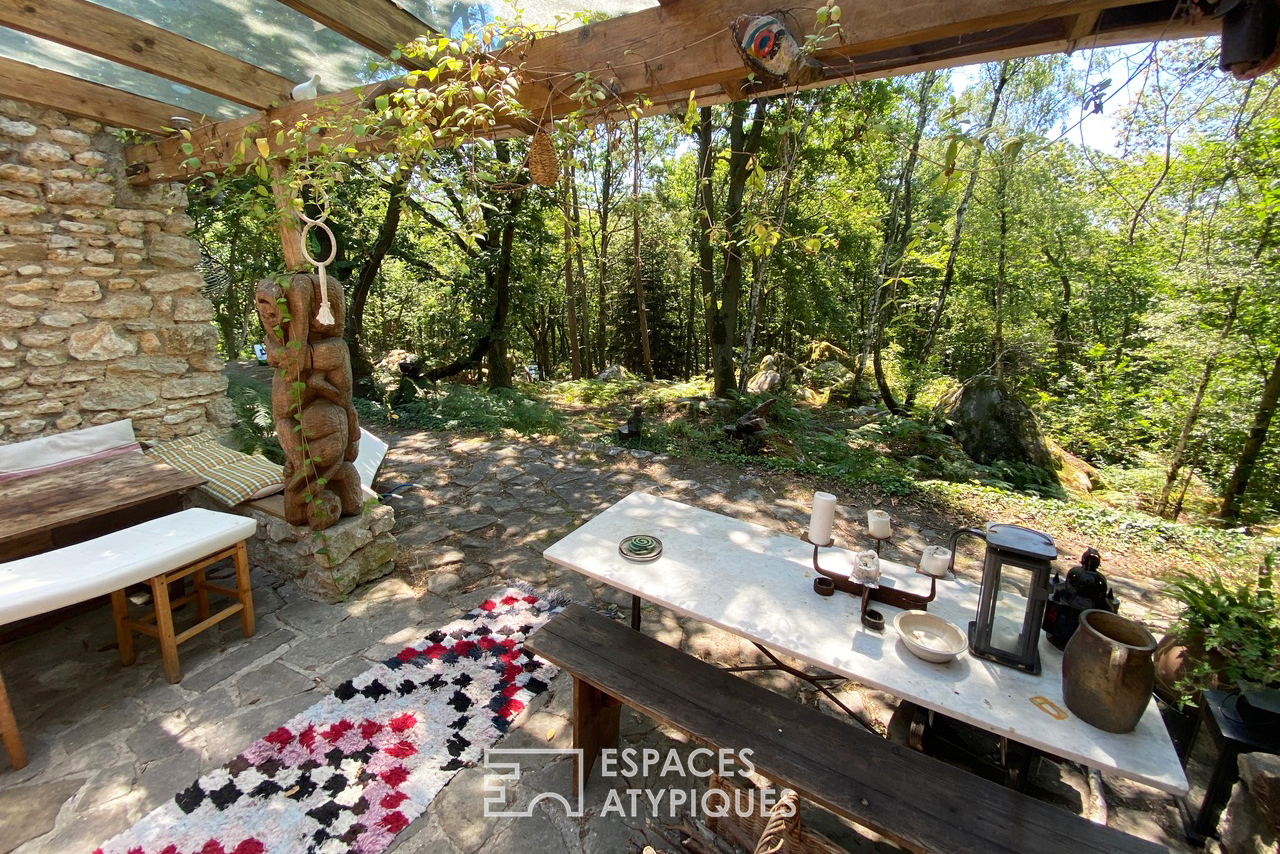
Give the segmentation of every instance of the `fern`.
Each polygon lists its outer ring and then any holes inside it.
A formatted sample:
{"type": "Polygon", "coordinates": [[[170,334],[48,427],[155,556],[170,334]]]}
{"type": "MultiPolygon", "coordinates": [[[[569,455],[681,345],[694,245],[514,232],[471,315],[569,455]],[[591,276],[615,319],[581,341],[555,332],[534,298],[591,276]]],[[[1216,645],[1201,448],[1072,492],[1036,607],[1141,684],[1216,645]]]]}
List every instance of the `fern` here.
{"type": "Polygon", "coordinates": [[[279,464],[283,464],[285,456],[277,438],[271,406],[271,392],[269,386],[246,377],[231,375],[229,379],[227,395],[232,402],[237,420],[231,429],[232,437],[241,451],[250,454],[259,454],[279,464]]]}

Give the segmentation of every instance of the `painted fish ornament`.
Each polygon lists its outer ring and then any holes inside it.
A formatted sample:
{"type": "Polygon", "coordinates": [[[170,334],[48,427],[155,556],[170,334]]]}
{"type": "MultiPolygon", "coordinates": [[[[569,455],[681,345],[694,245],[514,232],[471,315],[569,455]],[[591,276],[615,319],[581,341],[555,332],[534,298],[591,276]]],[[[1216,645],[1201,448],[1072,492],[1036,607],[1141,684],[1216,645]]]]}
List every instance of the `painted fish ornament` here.
{"type": "Polygon", "coordinates": [[[804,85],[816,82],[823,76],[823,65],[802,52],[798,43],[779,18],[772,15],[744,16],[738,18],[730,27],[736,46],[747,64],[752,70],[773,80],[782,81],[795,85],[804,85]]]}

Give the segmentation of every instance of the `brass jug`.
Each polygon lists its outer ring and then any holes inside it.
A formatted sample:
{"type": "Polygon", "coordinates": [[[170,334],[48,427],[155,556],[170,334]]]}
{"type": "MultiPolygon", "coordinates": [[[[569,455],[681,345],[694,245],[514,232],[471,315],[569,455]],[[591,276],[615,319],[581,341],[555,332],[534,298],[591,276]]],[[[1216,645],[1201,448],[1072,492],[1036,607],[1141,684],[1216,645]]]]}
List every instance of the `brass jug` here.
{"type": "Polygon", "coordinates": [[[1153,655],[1157,642],[1153,635],[1139,623],[1102,610],[1085,610],[1081,615],[1079,627],[1066,646],[1063,661],[1063,694],[1067,707],[1085,722],[1109,732],[1128,733],[1136,727],[1151,699],[1155,678],[1153,655]]]}

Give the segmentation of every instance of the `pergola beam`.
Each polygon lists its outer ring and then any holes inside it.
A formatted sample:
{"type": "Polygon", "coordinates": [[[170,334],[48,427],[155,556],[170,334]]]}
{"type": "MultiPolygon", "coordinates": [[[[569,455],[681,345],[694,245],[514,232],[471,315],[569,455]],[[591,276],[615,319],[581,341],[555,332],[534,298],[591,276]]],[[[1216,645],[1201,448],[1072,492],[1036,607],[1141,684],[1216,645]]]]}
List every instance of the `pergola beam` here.
{"type": "MultiPolygon", "coordinates": [[[[1195,22],[1175,17],[1177,1],[1084,0],[1048,3],[1043,0],[987,0],[965,3],[948,0],[905,0],[898,4],[868,4],[850,12],[844,42],[824,47],[815,54],[827,71],[818,86],[1000,59],[1069,51],[1078,47],[1105,46],[1211,34],[1219,23],[1204,19],[1195,22]],[[1088,34],[1080,37],[1080,14],[1100,13],[1088,34]]],[[[769,11],[777,0],[683,0],[541,39],[522,47],[526,82],[518,98],[542,122],[579,107],[570,96],[577,72],[586,72],[613,92],[618,111],[640,94],[652,100],[651,113],[688,100],[689,91],[697,91],[700,103],[714,103],[767,93],[767,87],[744,85],[745,66],[731,41],[727,26],[740,14],[769,11]]],[[[231,165],[234,148],[248,125],[280,122],[284,127],[351,109],[361,99],[355,90],[330,99],[287,105],[261,116],[221,123],[196,131],[196,151],[203,151],[201,171],[231,165]]],[[[131,149],[132,180],[140,184],[185,178],[178,142],[163,140],[131,149]]],[[[377,149],[380,140],[367,138],[347,141],[363,150],[377,149]]],[[[517,129],[497,128],[495,136],[513,135],[517,129]]]]}
{"type": "MultiPolygon", "coordinates": [[[[390,0],[277,0],[281,3],[383,57],[389,57],[396,48],[424,35],[438,33],[433,27],[390,0]]],[[[413,68],[417,65],[402,57],[396,61],[405,67],[413,68]]]]}
{"type": "MultiPolygon", "coordinates": [[[[577,87],[576,73],[584,72],[625,99],[637,92],[660,96],[667,87],[687,90],[742,78],[743,61],[727,32],[729,25],[741,15],[767,14],[777,8],[777,0],[685,0],[614,18],[535,42],[528,47],[525,67],[533,85],[521,91],[520,101],[536,115],[578,107],[569,96],[577,87]]],[[[844,42],[825,45],[815,56],[826,64],[853,56],[966,36],[983,31],[1034,24],[1112,7],[1140,4],[1144,0],[1080,0],[1049,2],[1042,0],[978,0],[974,3],[937,0],[898,0],[894,2],[862,2],[844,9],[844,42]]],[[[787,23],[805,34],[819,31],[814,8],[795,8],[787,23]]]]}
{"type": "Polygon", "coordinates": [[[198,126],[208,120],[203,115],[172,105],[13,60],[0,57],[0,96],[30,103],[69,114],[93,119],[112,126],[129,128],[162,135],[171,133],[179,118],[198,126]]]}
{"type": "Polygon", "coordinates": [[[85,0],[0,0],[0,25],[100,57],[260,110],[287,99],[293,81],[161,28],[85,0]]]}

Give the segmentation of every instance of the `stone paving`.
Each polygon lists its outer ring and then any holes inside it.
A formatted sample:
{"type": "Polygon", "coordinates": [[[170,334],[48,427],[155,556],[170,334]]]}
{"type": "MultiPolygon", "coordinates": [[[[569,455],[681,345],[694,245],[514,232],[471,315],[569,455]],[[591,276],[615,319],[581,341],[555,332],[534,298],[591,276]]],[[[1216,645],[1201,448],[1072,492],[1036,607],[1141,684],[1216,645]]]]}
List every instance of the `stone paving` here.
{"type": "MultiPolygon", "coordinates": [[[[23,771],[0,770],[0,854],[60,854],[91,850],[343,682],[481,602],[491,591],[516,579],[614,613],[630,605],[628,596],[544,562],[543,548],[633,490],[646,490],[779,529],[801,531],[808,512],[800,491],[783,479],[708,466],[691,466],[647,452],[585,446],[573,448],[418,433],[395,436],[379,484],[414,483],[392,498],[401,550],[395,574],[358,590],[341,604],[322,604],[306,598],[291,584],[254,570],[258,634],[244,640],[232,620],[182,646],[183,682],[165,684],[157,650],[141,640],[137,665],[124,669],[118,662],[108,607],[98,607],[0,646],[0,663],[31,760],[23,771]]],[[[674,823],[665,814],[651,822],[600,815],[598,806],[573,820],[543,801],[525,818],[485,818],[483,768],[463,769],[391,848],[397,854],[471,854],[475,852],[622,852],[648,845],[672,849],[653,827],[674,823]]],[[[1107,777],[1110,823],[1183,851],[1173,800],[1150,789],[1107,777]]],[[[725,633],[649,608],[644,629],[660,639],[717,662],[750,663],[757,655],[749,644],[725,633]]],[[[570,681],[562,675],[503,741],[503,747],[568,747],[570,681]]],[[[1036,794],[1080,812],[1088,787],[1078,769],[1041,762],[1035,780],[1036,794]]],[[[530,762],[510,795],[512,806],[526,806],[539,791],[565,791],[570,774],[566,760],[530,762]]],[[[805,820],[855,853],[896,849],[815,808],[805,820]]],[[[629,746],[688,749],[681,739],[628,711],[622,733],[629,746]]],[[[891,711],[891,699],[847,684],[840,699],[883,725],[891,711]]],[[[894,514],[903,559],[943,534],[894,514]]],[[[831,708],[820,696],[765,672],[754,677],[805,702],[831,708]]],[[[616,788],[689,788],[684,779],[663,781],[655,776],[645,780],[616,779],[616,788]]],[[[1152,590],[1134,580],[1116,579],[1133,601],[1155,602],[1152,590]]],[[[844,506],[838,528],[852,535],[865,508],[844,506]]],[[[603,804],[605,785],[597,775],[587,789],[587,804],[603,804]]]]}

